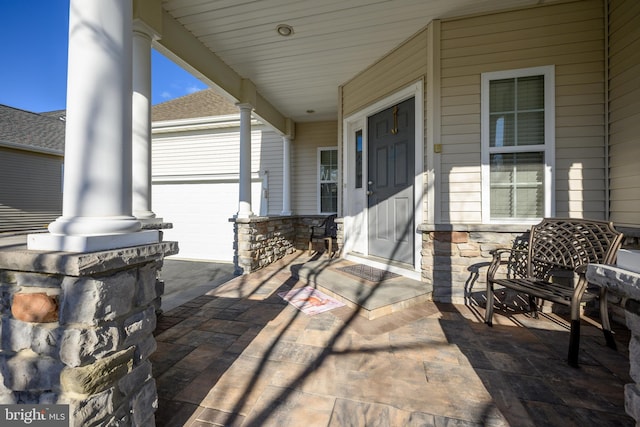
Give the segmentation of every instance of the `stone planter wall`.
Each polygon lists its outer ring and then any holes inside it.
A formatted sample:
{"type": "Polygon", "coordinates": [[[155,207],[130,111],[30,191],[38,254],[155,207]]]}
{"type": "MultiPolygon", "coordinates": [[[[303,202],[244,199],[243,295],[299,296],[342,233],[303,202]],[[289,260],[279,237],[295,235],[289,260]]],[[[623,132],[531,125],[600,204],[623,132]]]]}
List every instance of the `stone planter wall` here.
{"type": "Polygon", "coordinates": [[[295,251],[296,231],[296,217],[256,217],[247,219],[235,219],[235,262],[237,274],[247,274],[258,270],[295,251]]]}
{"type": "Polygon", "coordinates": [[[295,248],[302,250],[308,250],[308,246],[310,234],[310,230],[311,226],[317,226],[321,224],[325,217],[326,216],[301,216],[297,217],[296,216],[295,225],[296,236],[295,241],[295,248]]]}
{"type": "Polygon", "coordinates": [[[426,283],[433,286],[433,297],[435,301],[463,304],[475,301],[480,304],[484,304],[484,297],[486,282],[486,270],[492,258],[490,251],[500,248],[512,248],[516,240],[526,239],[529,234],[525,231],[516,232],[507,229],[503,232],[487,230],[451,229],[437,230],[423,231],[422,254],[422,280],[426,283]]]}
{"type": "MultiPolygon", "coordinates": [[[[304,250],[308,250],[308,246],[311,226],[318,226],[325,220],[326,216],[299,216],[296,222],[296,249],[304,250]]],[[[343,222],[341,218],[337,218],[335,222],[337,227],[337,252],[343,247],[343,222]]],[[[322,242],[314,242],[314,246],[313,249],[319,251],[324,251],[325,249],[322,242]]]]}
{"type": "MultiPolygon", "coordinates": [[[[486,270],[492,258],[489,251],[500,248],[511,248],[528,241],[530,226],[506,225],[497,226],[485,225],[443,225],[439,226],[424,226],[422,238],[422,280],[433,286],[433,300],[461,304],[473,302],[485,304],[484,292],[486,288],[486,270]]],[[[617,295],[612,294],[609,299],[612,319],[624,324],[623,300],[617,295]]],[[[629,248],[638,248],[638,238],[634,236],[627,236],[622,247],[629,248]]],[[[548,302],[542,307],[543,311],[552,310],[564,310],[563,306],[553,308],[548,302]]],[[[516,294],[508,289],[507,294],[516,294]]]]}
{"type": "Polygon", "coordinates": [[[40,253],[34,251],[20,250],[0,252],[0,404],[68,404],[72,426],[95,425],[154,425],[154,412],[157,407],[157,393],[148,358],[157,349],[153,334],[164,284],[156,279],[164,257],[178,252],[174,241],[131,248],[85,254],[40,253]]]}
{"type": "Polygon", "coordinates": [[[625,385],[625,411],[636,420],[636,425],[640,425],[640,273],[635,272],[608,265],[592,265],[587,266],[586,278],[591,282],[608,289],[610,295],[618,295],[624,302],[626,324],[632,334],[629,345],[630,376],[634,382],[625,385]]]}
{"type": "MultiPolygon", "coordinates": [[[[255,217],[247,219],[232,219],[235,223],[235,261],[237,274],[246,274],[256,271],[297,250],[307,251],[311,225],[320,225],[326,216],[283,216],[281,217],[255,217]]],[[[342,246],[342,221],[336,221],[338,225],[338,251],[342,246]]],[[[317,250],[323,250],[319,246],[317,250]]]]}

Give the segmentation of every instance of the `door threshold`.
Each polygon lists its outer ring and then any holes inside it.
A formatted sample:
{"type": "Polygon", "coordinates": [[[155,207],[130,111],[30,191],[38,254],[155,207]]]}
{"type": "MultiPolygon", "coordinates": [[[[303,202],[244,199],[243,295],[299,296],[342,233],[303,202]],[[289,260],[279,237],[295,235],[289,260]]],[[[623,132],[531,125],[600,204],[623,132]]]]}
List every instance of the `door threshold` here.
{"type": "Polygon", "coordinates": [[[362,254],[352,253],[348,253],[341,256],[346,260],[366,265],[403,276],[411,279],[421,281],[421,271],[415,269],[412,265],[378,257],[370,256],[366,256],[362,254]]]}

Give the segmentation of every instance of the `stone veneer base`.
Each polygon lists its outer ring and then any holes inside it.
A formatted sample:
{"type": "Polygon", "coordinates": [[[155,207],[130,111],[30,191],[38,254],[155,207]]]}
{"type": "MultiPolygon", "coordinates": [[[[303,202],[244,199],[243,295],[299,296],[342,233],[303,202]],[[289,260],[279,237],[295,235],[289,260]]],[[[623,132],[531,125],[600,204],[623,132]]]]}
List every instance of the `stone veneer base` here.
{"type": "Polygon", "coordinates": [[[157,406],[157,394],[149,357],[157,349],[153,334],[164,284],[156,278],[164,257],[178,252],[177,242],[160,243],[89,253],[61,253],[14,250],[0,251],[0,404],[69,404],[70,426],[95,425],[154,425],[154,413],[157,406]],[[46,306],[47,313],[38,313],[39,308],[29,308],[28,298],[42,298],[43,294],[57,303],[46,306]],[[20,301],[20,307],[12,307],[14,301],[20,301]],[[25,319],[44,319],[41,323],[25,319]]]}
{"type": "Polygon", "coordinates": [[[592,265],[587,266],[586,276],[590,283],[598,285],[608,289],[610,293],[614,293],[626,299],[624,303],[626,323],[631,333],[629,349],[630,375],[634,382],[625,386],[625,411],[636,420],[636,425],[640,425],[640,307],[640,273],[609,265],[592,265]]]}

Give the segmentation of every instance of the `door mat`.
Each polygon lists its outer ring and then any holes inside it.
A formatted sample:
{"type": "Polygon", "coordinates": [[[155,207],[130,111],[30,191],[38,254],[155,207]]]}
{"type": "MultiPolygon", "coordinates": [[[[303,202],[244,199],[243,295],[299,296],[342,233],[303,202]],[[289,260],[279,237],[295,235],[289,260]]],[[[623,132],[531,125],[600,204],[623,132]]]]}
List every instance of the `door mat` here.
{"type": "Polygon", "coordinates": [[[338,268],[336,269],[345,273],[350,274],[363,279],[374,282],[380,282],[384,280],[400,277],[398,274],[361,264],[356,264],[338,268]]]}
{"type": "Polygon", "coordinates": [[[278,295],[286,301],[307,315],[314,315],[346,305],[316,289],[309,286],[288,291],[279,292],[278,295]]]}

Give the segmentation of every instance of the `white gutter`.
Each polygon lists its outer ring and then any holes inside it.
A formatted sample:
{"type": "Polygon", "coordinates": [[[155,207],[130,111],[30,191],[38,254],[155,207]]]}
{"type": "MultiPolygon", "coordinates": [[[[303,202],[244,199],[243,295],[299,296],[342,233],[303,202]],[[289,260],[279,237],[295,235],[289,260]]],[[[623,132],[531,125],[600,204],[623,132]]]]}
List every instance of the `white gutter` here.
{"type": "MultiPolygon", "coordinates": [[[[226,182],[237,183],[239,180],[239,174],[206,174],[184,175],[156,175],[152,177],[152,183],[182,183],[189,182],[187,183],[198,182],[226,182]]],[[[251,181],[261,181],[261,176],[260,171],[251,173],[251,181]]]]}
{"type": "MultiPolygon", "coordinates": [[[[185,131],[203,130],[221,128],[238,127],[240,124],[240,114],[233,114],[231,115],[213,116],[205,117],[182,119],[159,121],[152,122],[152,134],[185,131]]],[[[259,120],[252,118],[251,126],[264,125],[259,120]]]]}

